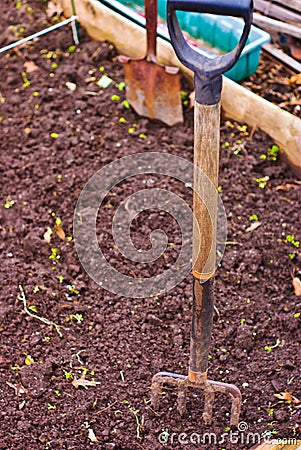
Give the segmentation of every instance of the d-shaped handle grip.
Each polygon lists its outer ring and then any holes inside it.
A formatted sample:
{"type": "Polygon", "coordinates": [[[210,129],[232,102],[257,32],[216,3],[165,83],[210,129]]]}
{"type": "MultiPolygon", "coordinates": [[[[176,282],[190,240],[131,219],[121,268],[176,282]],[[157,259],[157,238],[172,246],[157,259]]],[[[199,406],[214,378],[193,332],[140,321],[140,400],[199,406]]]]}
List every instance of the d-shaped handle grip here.
{"type": "Polygon", "coordinates": [[[251,5],[252,2],[249,0],[172,0],[170,3],[170,7],[174,10],[179,10],[184,11],[206,13],[239,17],[248,18],[250,13],[251,5]]]}
{"type": "Polygon", "coordinates": [[[215,104],[219,102],[221,94],[222,84],[222,79],[221,75],[235,65],[246,43],[252,22],[253,4],[253,0],[167,0],[167,21],[171,42],[178,57],[181,62],[195,73],[195,82],[196,102],[203,104],[215,104]],[[239,42],[235,48],[228,53],[212,58],[208,57],[193,49],[186,41],[180,28],[176,14],[176,10],[205,13],[210,13],[222,15],[229,15],[243,18],[244,22],[244,28],[239,42]]]}

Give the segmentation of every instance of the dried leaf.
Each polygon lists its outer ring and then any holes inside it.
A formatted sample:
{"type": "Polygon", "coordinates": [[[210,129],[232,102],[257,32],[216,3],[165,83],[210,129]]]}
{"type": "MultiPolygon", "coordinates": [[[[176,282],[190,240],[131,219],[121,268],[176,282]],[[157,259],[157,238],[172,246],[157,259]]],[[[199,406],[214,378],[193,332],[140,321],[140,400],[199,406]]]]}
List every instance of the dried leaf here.
{"type": "Polygon", "coordinates": [[[56,224],[55,223],[55,227],[54,228],[57,235],[61,240],[64,240],[65,238],[65,233],[61,226],[56,224]]]}
{"type": "Polygon", "coordinates": [[[20,385],[15,385],[9,382],[6,382],[8,386],[14,389],[15,393],[16,396],[20,396],[20,395],[25,393],[25,392],[24,388],[20,385]]]}
{"type": "Polygon", "coordinates": [[[77,86],[75,83],[70,82],[66,82],[65,84],[68,89],[73,92],[74,91],[76,90],[77,86]]]}
{"type": "Polygon", "coordinates": [[[87,389],[89,387],[94,387],[99,383],[92,380],[86,380],[85,378],[85,374],[82,374],[80,378],[78,380],[75,376],[71,384],[77,389],[81,386],[87,389]]]}
{"type": "Polygon", "coordinates": [[[294,288],[294,292],[296,296],[301,296],[301,280],[297,277],[293,277],[292,283],[294,288]]]}
{"type": "Polygon", "coordinates": [[[290,78],[288,79],[289,83],[296,84],[301,84],[301,73],[294,75],[290,78]]]}
{"type": "Polygon", "coordinates": [[[52,231],[49,227],[46,232],[45,232],[43,236],[45,241],[50,245],[51,241],[51,237],[52,231]]]}
{"type": "Polygon", "coordinates": [[[93,430],[94,429],[89,428],[88,431],[88,438],[89,438],[91,442],[97,442],[97,438],[93,430]]]}
{"type": "Polygon", "coordinates": [[[33,61],[27,61],[24,63],[24,67],[27,73],[31,73],[40,69],[38,67],[33,61]]]}
{"type": "Polygon", "coordinates": [[[261,222],[257,221],[253,222],[246,230],[246,232],[251,232],[257,229],[261,224],[261,222]]]}
{"type": "Polygon", "coordinates": [[[286,391],[275,394],[274,395],[275,397],[281,400],[287,401],[293,404],[293,405],[297,405],[300,404],[300,400],[295,397],[287,391],[286,391]]]}

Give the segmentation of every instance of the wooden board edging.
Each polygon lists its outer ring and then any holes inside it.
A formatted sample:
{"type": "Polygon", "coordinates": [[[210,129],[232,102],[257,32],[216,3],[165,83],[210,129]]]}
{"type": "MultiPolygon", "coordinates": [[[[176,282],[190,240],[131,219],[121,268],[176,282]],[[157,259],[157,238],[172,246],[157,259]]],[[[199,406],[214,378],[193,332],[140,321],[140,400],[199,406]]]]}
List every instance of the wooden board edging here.
{"type": "MultiPolygon", "coordinates": [[[[245,123],[250,127],[260,129],[267,133],[281,149],[281,153],[296,175],[301,178],[301,119],[278,107],[229,79],[224,76],[222,98],[222,107],[226,116],[234,120],[245,123]]],[[[96,0],[74,0],[76,12],[79,22],[93,39],[100,41],[106,40],[112,42],[120,54],[124,54],[130,57],[138,58],[144,56],[146,45],[145,30],[140,26],[108,8],[96,0]]],[[[193,76],[192,72],[181,64],[177,58],[170,43],[159,37],[157,43],[159,62],[165,65],[178,66],[192,82],[193,76]]],[[[70,0],[56,0],[63,10],[65,16],[70,17],[72,13],[70,0]]]]}

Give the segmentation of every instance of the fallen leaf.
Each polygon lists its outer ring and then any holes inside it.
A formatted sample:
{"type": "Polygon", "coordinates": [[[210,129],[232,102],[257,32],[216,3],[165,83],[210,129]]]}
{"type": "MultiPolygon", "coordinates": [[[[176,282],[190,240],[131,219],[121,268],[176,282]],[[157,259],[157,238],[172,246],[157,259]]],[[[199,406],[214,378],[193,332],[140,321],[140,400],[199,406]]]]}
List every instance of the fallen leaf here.
{"type": "Polygon", "coordinates": [[[261,222],[257,221],[253,222],[246,230],[246,232],[251,232],[257,229],[261,224],[261,222]]]}
{"type": "Polygon", "coordinates": [[[281,400],[287,401],[293,404],[293,405],[297,405],[300,404],[300,400],[295,397],[287,391],[286,391],[275,394],[274,395],[275,397],[281,400]]]}
{"type": "Polygon", "coordinates": [[[49,227],[46,232],[45,232],[43,236],[45,241],[50,245],[51,241],[51,237],[52,231],[49,227]]]}
{"type": "Polygon", "coordinates": [[[85,375],[84,372],[78,380],[75,376],[71,384],[77,389],[81,386],[87,389],[89,387],[94,387],[98,384],[101,384],[92,380],[87,380],[85,379],[85,375]]]}
{"type": "Polygon", "coordinates": [[[76,90],[77,86],[75,83],[71,82],[66,82],[65,84],[68,89],[73,92],[74,91],[76,90]]]}
{"type": "Polygon", "coordinates": [[[16,396],[20,396],[21,394],[25,393],[25,392],[24,388],[20,385],[15,385],[9,382],[6,382],[8,386],[15,390],[15,394],[16,396]]]}
{"type": "Polygon", "coordinates": [[[294,292],[296,296],[301,296],[301,280],[297,277],[293,277],[292,283],[294,288],[294,292]]]}
{"type": "Polygon", "coordinates": [[[93,430],[94,429],[89,428],[88,431],[88,437],[91,441],[92,442],[96,442],[98,441],[96,436],[93,430]]]}
{"type": "Polygon", "coordinates": [[[27,61],[24,63],[24,67],[27,73],[31,73],[40,69],[38,67],[33,61],[27,61]]]}
{"type": "Polygon", "coordinates": [[[65,233],[61,226],[56,224],[55,224],[54,228],[57,235],[61,240],[64,240],[65,238],[65,233]]]}

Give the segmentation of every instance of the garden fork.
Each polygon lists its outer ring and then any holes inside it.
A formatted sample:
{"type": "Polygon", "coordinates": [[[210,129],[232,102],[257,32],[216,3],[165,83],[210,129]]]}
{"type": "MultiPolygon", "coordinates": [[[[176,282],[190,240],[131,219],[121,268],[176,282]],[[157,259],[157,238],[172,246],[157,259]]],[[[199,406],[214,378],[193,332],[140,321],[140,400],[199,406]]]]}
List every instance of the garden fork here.
{"type": "Polygon", "coordinates": [[[209,349],[212,330],[213,312],[213,296],[212,287],[216,264],[217,199],[219,150],[220,142],[220,103],[222,84],[222,74],[231,68],[237,61],[247,40],[252,21],[252,0],[168,0],[167,7],[167,19],[171,42],[178,57],[183,64],[194,72],[195,96],[194,125],[194,191],[193,208],[196,221],[193,228],[193,291],[192,324],[188,376],[167,372],[159,372],[152,378],[152,392],[151,397],[153,408],[158,409],[163,385],[175,386],[178,390],[178,411],[182,416],[186,409],[186,395],[189,387],[203,389],[205,402],[203,419],[207,425],[212,423],[213,404],[216,392],[226,393],[230,395],[232,402],[230,426],[238,426],[242,396],[239,389],[234,385],[207,379],[209,349]],[[244,18],[244,26],[240,40],[234,50],[226,54],[211,59],[191,48],[182,34],[176,15],[177,10],[235,16],[244,18]],[[200,173],[205,174],[216,189],[209,189],[200,173]],[[209,208],[201,200],[209,196],[209,208]]]}

